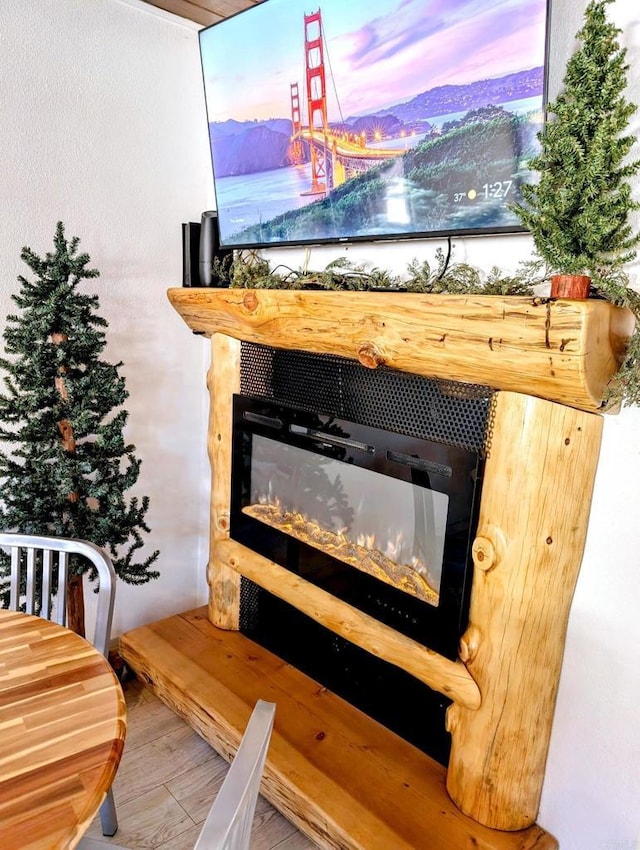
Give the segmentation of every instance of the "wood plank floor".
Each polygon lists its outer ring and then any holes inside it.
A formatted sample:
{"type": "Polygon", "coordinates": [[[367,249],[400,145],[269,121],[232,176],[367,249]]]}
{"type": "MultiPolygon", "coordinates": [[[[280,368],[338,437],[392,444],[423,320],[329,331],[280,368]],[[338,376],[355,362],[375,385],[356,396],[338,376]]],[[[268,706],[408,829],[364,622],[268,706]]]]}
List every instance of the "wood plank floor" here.
{"type": "MultiPolygon", "coordinates": [[[[151,691],[132,678],[124,686],[128,712],[128,731],[122,761],[113,787],[120,827],[112,840],[102,835],[98,818],[93,822],[78,850],[106,850],[110,847],[131,850],[192,850],[211,804],[227,772],[228,764],[181,719],[155,697],[151,691]]],[[[254,850],[314,850],[317,846],[304,836],[261,797],[258,802],[250,847],[254,850]]]]}

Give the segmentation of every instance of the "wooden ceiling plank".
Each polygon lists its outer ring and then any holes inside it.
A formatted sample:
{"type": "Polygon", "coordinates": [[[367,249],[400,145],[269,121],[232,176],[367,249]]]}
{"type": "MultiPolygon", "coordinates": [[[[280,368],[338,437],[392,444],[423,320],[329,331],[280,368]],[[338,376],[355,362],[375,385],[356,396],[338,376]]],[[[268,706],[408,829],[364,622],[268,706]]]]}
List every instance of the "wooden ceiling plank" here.
{"type": "Polygon", "coordinates": [[[144,0],[150,5],[207,27],[224,19],[223,15],[216,13],[188,0],[144,0]]]}
{"type": "Polygon", "coordinates": [[[228,17],[251,7],[255,4],[254,0],[192,0],[198,5],[207,10],[217,14],[224,18],[228,17]]]}
{"type": "Polygon", "coordinates": [[[205,26],[211,25],[256,5],[264,0],[144,0],[150,5],[177,15],[205,26]]]}

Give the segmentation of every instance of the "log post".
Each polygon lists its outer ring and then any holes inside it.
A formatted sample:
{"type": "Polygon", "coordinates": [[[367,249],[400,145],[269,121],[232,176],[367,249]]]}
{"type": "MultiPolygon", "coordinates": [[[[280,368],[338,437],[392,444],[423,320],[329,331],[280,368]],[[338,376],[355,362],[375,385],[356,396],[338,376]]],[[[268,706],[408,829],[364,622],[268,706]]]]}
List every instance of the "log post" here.
{"type": "Polygon", "coordinates": [[[211,339],[211,365],[206,379],[210,395],[210,407],[208,437],[208,450],[212,471],[210,522],[210,555],[207,573],[209,588],[209,618],[213,624],[221,628],[238,630],[239,626],[240,574],[224,565],[216,555],[217,542],[228,540],[230,523],[230,491],[233,411],[232,406],[233,394],[240,392],[240,341],[216,332],[211,339]]]}
{"type": "Polygon", "coordinates": [[[479,689],[462,662],[446,658],[316,586],[234,540],[218,541],[216,562],[236,571],[313,619],[321,625],[390,664],[398,667],[448,697],[473,710],[479,707],[481,700],[479,689]]]}
{"type": "Polygon", "coordinates": [[[534,822],[538,811],[570,607],[583,552],[602,429],[602,417],[532,397],[505,392],[497,395],[496,413],[482,494],[478,531],[473,550],[475,568],[470,613],[470,625],[462,641],[460,654],[481,691],[482,705],[474,711],[455,704],[450,707],[447,720],[453,738],[447,778],[447,791],[462,811],[486,826],[503,830],[521,830],[534,822]]]}

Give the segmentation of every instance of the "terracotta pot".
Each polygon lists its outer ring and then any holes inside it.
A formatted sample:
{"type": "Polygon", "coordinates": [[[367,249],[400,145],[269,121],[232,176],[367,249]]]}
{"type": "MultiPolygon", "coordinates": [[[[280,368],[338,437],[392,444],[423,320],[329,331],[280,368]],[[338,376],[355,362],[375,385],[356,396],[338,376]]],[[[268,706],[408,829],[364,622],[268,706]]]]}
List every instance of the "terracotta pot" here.
{"type": "Polygon", "coordinates": [[[585,299],[589,297],[591,280],[589,276],[585,275],[558,274],[550,277],[551,285],[550,298],[585,299]]]}

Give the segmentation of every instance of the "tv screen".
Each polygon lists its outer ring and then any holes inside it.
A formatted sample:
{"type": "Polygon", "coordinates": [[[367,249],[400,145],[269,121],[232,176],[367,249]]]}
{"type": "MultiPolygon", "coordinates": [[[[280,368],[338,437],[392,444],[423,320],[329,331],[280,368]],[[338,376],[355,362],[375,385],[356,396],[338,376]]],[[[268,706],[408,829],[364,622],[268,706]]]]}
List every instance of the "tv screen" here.
{"type": "Polygon", "coordinates": [[[547,0],[268,0],[199,32],[221,246],[246,247],[522,231],[508,204],[518,199],[521,183],[531,179],[526,163],[538,150],[537,134],[542,126],[546,85],[547,0]]]}

